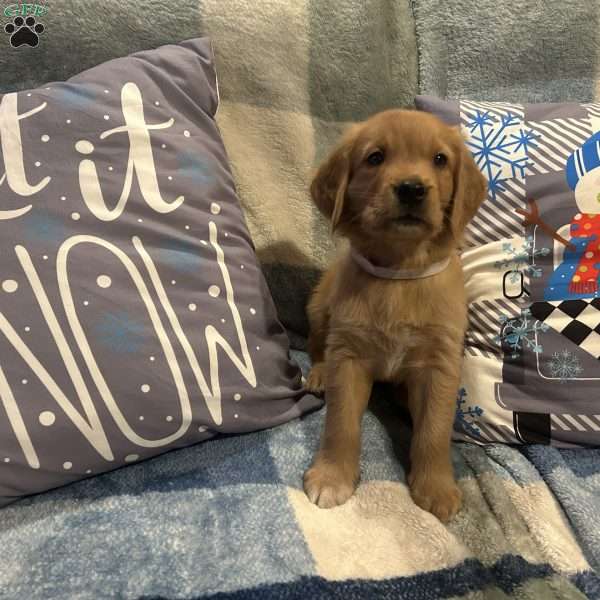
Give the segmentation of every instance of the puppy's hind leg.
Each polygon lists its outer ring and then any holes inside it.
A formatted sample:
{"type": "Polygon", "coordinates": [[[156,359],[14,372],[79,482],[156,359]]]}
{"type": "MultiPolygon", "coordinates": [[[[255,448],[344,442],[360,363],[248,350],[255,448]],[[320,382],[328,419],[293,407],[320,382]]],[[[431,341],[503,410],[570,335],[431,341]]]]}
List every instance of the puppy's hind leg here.
{"type": "Polygon", "coordinates": [[[326,374],[325,363],[325,351],[328,332],[329,319],[328,306],[325,298],[326,294],[327,282],[325,277],[317,288],[308,306],[308,314],[310,326],[310,332],[308,342],[308,350],[312,363],[312,367],[305,386],[307,390],[317,393],[322,393],[325,389],[326,374]]]}
{"type": "Polygon", "coordinates": [[[324,360],[324,349],[325,341],[316,336],[311,332],[308,343],[309,347],[309,351],[312,361],[312,367],[304,387],[309,391],[320,394],[325,391],[326,383],[326,366],[324,360]]]}

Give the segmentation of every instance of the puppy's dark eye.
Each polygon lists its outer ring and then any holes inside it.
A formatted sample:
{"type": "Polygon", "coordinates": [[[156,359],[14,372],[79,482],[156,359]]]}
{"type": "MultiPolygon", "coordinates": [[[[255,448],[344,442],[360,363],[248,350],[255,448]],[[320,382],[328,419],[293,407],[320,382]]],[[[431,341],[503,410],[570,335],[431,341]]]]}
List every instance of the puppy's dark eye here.
{"type": "Polygon", "coordinates": [[[448,160],[447,156],[443,153],[439,153],[434,156],[434,164],[438,167],[443,167],[447,164],[448,160]]]}
{"type": "Polygon", "coordinates": [[[377,150],[370,153],[367,157],[367,163],[372,166],[378,166],[384,162],[385,157],[382,151],[377,150]]]}

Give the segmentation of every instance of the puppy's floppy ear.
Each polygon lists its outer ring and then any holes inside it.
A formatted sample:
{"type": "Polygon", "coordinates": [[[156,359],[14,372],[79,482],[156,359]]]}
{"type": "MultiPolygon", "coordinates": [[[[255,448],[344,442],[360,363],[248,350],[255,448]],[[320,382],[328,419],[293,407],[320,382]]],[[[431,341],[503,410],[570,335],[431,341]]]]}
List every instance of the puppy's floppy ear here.
{"type": "Polygon", "coordinates": [[[454,238],[460,240],[466,226],[476,213],[486,196],[487,190],[487,181],[477,166],[470,152],[464,142],[462,135],[457,130],[455,146],[458,158],[455,168],[454,177],[454,190],[452,210],[450,220],[454,238]]]}
{"type": "Polygon", "coordinates": [[[310,188],[311,196],[316,206],[325,217],[330,219],[332,233],[337,228],[343,213],[346,194],[351,172],[351,153],[358,127],[354,125],[344,136],[341,141],[320,166],[313,179],[310,188]]]}

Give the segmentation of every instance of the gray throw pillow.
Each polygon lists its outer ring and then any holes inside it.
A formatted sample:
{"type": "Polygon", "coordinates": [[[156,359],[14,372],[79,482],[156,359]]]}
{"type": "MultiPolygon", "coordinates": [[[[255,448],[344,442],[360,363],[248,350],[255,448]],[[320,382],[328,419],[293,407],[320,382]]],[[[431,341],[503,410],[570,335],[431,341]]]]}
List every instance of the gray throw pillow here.
{"type": "Polygon", "coordinates": [[[418,97],[417,107],[434,113],[451,124],[462,127],[466,143],[489,183],[488,197],[469,226],[463,258],[469,304],[470,325],[466,338],[462,388],[459,393],[456,426],[457,438],[481,442],[540,443],[568,446],[600,445],[600,402],[597,397],[600,381],[600,104],[513,104],[501,102],[446,101],[431,97],[418,97]]]}
{"type": "Polygon", "coordinates": [[[207,39],[195,39],[108,62],[63,82],[0,97],[0,504],[224,433],[240,433],[277,425],[321,404],[315,397],[303,394],[300,369],[290,360],[287,336],[280,323],[257,261],[236,195],[223,144],[214,119],[219,100],[211,46],[207,39]]]}

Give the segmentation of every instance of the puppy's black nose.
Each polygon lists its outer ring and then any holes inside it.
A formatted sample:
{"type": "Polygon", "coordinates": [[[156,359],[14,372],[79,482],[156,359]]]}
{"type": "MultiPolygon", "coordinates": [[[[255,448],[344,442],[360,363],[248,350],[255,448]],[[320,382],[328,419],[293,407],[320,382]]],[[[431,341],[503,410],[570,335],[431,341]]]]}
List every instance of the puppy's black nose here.
{"type": "Polygon", "coordinates": [[[395,193],[398,199],[402,204],[413,205],[418,205],[424,200],[427,191],[426,188],[420,180],[405,180],[395,186],[395,193]]]}

